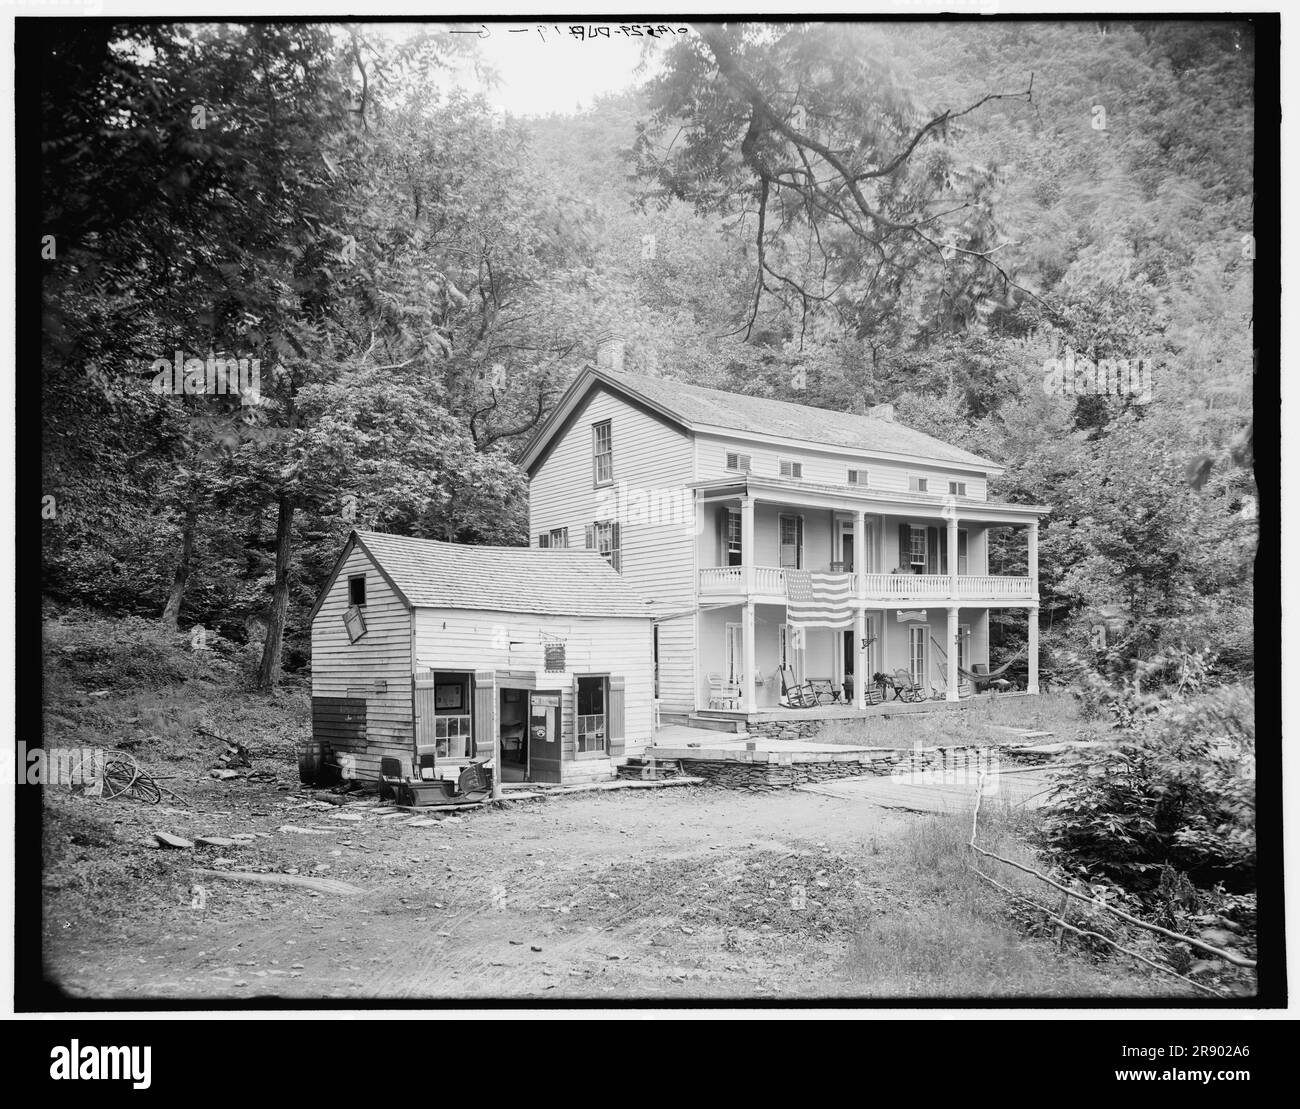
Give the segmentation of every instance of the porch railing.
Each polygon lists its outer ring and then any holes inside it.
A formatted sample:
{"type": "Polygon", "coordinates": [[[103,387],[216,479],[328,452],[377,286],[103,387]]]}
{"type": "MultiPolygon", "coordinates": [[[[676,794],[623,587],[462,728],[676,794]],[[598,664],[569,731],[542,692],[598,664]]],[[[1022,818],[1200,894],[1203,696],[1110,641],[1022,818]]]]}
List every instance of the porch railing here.
{"type": "MultiPolygon", "coordinates": [[[[952,579],[947,575],[869,573],[864,575],[850,574],[854,595],[858,593],[858,578],[864,578],[865,595],[868,600],[946,599],[952,597],[952,579]]],[[[994,575],[957,576],[955,599],[1032,600],[1031,578],[994,575]]],[[[741,595],[744,590],[744,568],[737,566],[701,568],[699,578],[701,595],[741,595]]],[[[785,570],[771,567],[754,567],[754,589],[756,595],[786,595],[785,570]]]]}

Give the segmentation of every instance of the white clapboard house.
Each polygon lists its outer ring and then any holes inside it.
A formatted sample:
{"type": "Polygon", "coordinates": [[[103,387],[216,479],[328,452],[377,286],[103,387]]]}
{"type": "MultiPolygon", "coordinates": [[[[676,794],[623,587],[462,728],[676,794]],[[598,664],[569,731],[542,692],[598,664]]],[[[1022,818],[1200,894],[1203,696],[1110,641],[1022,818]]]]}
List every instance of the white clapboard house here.
{"type": "Polygon", "coordinates": [[[530,480],[530,530],[533,547],[593,549],[654,605],[655,688],[665,720],[708,710],[751,714],[785,705],[781,677],[828,685],[863,710],[880,693],[874,675],[904,671],[929,698],[955,700],[988,684],[971,677],[987,673],[991,610],[1014,610],[1027,620],[1027,691],[1038,690],[1037,527],[1046,507],[989,500],[988,480],[1003,471],[996,462],[901,425],[889,411],[860,415],[729,393],[657,377],[626,374],[610,359],[578,376],[521,457],[530,480]],[[989,572],[989,537],[998,528],[1018,529],[1023,571],[1006,575],[989,572]]]}
{"type": "Polygon", "coordinates": [[[383,755],[400,758],[405,773],[412,773],[417,752],[434,751],[438,776],[452,776],[472,758],[492,758],[494,732],[500,736],[502,781],[569,782],[611,778],[617,762],[644,749],[652,734],[652,620],[647,602],[597,552],[460,545],[370,532],[352,533],[311,613],[313,739],[317,756],[336,774],[374,781],[383,755]]]}

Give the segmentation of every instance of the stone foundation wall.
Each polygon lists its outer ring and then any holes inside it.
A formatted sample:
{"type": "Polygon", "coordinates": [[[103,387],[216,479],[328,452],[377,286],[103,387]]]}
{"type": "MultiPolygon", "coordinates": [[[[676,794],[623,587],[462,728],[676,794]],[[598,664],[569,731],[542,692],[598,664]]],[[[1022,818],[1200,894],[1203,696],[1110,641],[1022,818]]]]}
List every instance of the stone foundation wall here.
{"type": "MultiPolygon", "coordinates": [[[[890,750],[847,756],[822,756],[823,761],[794,761],[791,755],[765,752],[745,752],[735,759],[680,759],[683,772],[724,788],[760,790],[776,790],[805,784],[870,775],[886,776],[897,773],[954,774],[974,774],[978,765],[990,770],[996,767],[997,752],[987,747],[944,747],[922,751],[890,750]]],[[[803,756],[810,760],[817,756],[803,756]]]]}
{"type": "Polygon", "coordinates": [[[773,720],[753,722],[746,725],[746,730],[752,737],[785,740],[815,740],[825,725],[823,720],[773,720]]]}

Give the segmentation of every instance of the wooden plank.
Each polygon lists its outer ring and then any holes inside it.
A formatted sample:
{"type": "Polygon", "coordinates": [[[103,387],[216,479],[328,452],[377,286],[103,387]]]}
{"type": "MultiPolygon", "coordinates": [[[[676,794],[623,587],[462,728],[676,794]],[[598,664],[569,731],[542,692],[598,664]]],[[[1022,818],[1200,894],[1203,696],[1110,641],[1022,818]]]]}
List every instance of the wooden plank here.
{"type": "Polygon", "coordinates": [[[238,882],[287,886],[307,888],[322,893],[330,893],[345,896],[357,896],[365,892],[360,888],[337,880],[276,873],[242,872],[198,868],[194,868],[196,873],[219,877],[238,882]]]}

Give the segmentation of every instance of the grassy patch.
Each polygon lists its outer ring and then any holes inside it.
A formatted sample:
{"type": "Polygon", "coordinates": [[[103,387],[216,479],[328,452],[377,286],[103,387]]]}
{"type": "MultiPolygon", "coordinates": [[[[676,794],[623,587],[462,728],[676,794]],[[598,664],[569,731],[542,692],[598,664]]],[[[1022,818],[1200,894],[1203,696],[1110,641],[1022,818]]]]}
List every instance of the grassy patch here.
{"type": "MultiPolygon", "coordinates": [[[[865,918],[847,962],[848,981],[865,996],[958,998],[1007,997],[1023,998],[1189,996],[1190,990],[1143,968],[1127,957],[1098,954],[1068,937],[1058,945],[1040,914],[1018,907],[1011,899],[983,883],[967,865],[970,816],[951,815],[919,819],[904,836],[899,864],[917,899],[886,914],[865,918]]],[[[988,849],[1032,866],[1037,862],[1018,837],[1029,818],[1013,809],[993,809],[982,815],[979,842],[988,849]]],[[[1040,882],[1013,869],[991,862],[984,866],[998,881],[1053,906],[1040,882]]]]}
{"type": "Polygon", "coordinates": [[[1052,741],[1096,738],[1096,726],[1083,720],[1077,699],[1068,693],[1054,692],[1034,697],[979,696],[959,709],[827,721],[816,738],[817,742],[852,746],[909,748],[914,746],[957,745],[984,745],[1013,738],[1008,733],[996,731],[996,727],[1012,727],[1052,733],[1052,741]]]}

